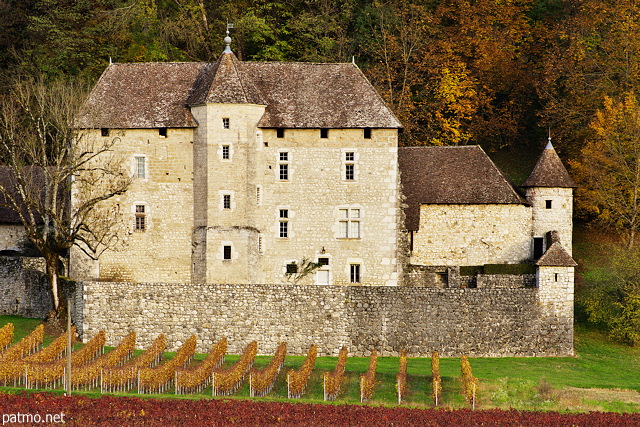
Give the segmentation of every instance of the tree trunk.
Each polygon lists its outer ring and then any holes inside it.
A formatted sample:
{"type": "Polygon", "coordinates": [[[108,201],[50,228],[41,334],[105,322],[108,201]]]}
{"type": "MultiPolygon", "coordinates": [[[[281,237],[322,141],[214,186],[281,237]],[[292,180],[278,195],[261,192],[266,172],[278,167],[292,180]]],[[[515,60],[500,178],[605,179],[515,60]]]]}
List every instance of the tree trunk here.
{"type": "Polygon", "coordinates": [[[58,288],[58,257],[55,253],[50,255],[45,255],[47,279],[51,290],[51,294],[53,299],[53,309],[57,314],[60,304],[58,288]]]}

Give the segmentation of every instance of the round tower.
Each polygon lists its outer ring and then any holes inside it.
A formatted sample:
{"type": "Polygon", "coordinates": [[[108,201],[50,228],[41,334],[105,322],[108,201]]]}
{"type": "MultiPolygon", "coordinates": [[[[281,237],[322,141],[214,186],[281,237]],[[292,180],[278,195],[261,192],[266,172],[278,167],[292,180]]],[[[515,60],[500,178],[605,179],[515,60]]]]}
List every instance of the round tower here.
{"type": "Polygon", "coordinates": [[[552,145],[550,139],[532,172],[525,182],[521,186],[525,191],[525,197],[532,206],[532,218],[533,258],[538,260],[552,243],[550,233],[555,230],[560,243],[570,256],[572,252],[572,241],[573,189],[577,186],[571,178],[552,145]]]}

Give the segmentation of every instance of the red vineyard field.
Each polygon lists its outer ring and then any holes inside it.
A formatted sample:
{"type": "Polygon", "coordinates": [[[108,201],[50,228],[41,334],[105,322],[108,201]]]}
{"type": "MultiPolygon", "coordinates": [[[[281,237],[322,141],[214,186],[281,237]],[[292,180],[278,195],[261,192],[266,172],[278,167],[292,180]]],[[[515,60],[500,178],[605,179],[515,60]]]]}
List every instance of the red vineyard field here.
{"type": "Polygon", "coordinates": [[[182,425],[205,426],[234,425],[359,426],[524,426],[640,426],[640,414],[593,413],[571,414],[562,414],[551,412],[531,412],[492,410],[472,411],[467,409],[455,410],[395,408],[349,405],[293,404],[220,399],[187,400],[177,399],[146,399],[108,396],[94,398],[78,395],[68,396],[40,393],[28,395],[24,392],[20,394],[0,394],[0,416],[7,420],[9,416],[17,414],[38,414],[43,417],[47,414],[64,414],[65,426],[167,426],[182,425]]]}

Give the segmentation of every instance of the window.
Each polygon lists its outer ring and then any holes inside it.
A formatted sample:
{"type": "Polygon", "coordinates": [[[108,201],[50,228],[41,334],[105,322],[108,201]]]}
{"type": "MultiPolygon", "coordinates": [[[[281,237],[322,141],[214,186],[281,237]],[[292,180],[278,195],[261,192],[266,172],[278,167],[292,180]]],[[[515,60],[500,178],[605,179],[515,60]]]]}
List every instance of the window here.
{"type": "Polygon", "coordinates": [[[261,186],[257,186],[256,189],[256,204],[259,206],[263,205],[262,204],[262,188],[261,186]]]}
{"type": "Polygon", "coordinates": [[[228,118],[222,118],[223,128],[226,129],[230,129],[230,119],[228,118]]]}
{"type": "Polygon", "coordinates": [[[134,174],[135,178],[145,179],[146,177],[146,158],[143,156],[137,156],[134,158],[135,166],[135,172],[134,174]]]}
{"type": "Polygon", "coordinates": [[[321,129],[320,130],[320,137],[323,138],[328,138],[328,133],[329,129],[323,128],[321,129]]]}
{"type": "Polygon", "coordinates": [[[158,129],[159,133],[159,136],[163,137],[167,137],[167,128],[165,127],[158,129]]]}
{"type": "Polygon", "coordinates": [[[289,236],[288,219],[288,210],[286,209],[280,209],[279,212],[279,237],[282,238],[288,238],[289,236]]]}
{"type": "Polygon", "coordinates": [[[544,251],[544,238],[542,237],[534,237],[533,240],[533,256],[534,260],[537,260],[543,255],[544,251]]]}
{"type": "Polygon", "coordinates": [[[279,180],[284,181],[289,180],[289,152],[280,152],[279,155],[279,165],[278,163],[279,168],[278,173],[279,180]]]}
{"type": "Polygon", "coordinates": [[[371,128],[364,128],[364,139],[371,139],[371,128]]]}
{"type": "Polygon", "coordinates": [[[227,194],[224,194],[223,197],[223,209],[228,210],[232,209],[231,208],[231,195],[227,194]]]}
{"type": "Polygon", "coordinates": [[[352,181],[355,180],[355,152],[345,152],[345,175],[344,179],[348,181],[352,181]]]}
{"type": "Polygon", "coordinates": [[[328,266],[329,264],[329,258],[318,258],[318,264],[321,266],[328,266]]]}
{"type": "Polygon", "coordinates": [[[258,250],[259,254],[264,254],[264,250],[263,237],[260,233],[258,236],[258,240],[257,244],[258,246],[258,250]]]}
{"type": "Polygon", "coordinates": [[[350,264],[350,283],[361,283],[360,278],[360,264],[350,264]]]}
{"type": "Polygon", "coordinates": [[[110,130],[107,128],[101,128],[101,136],[104,137],[108,137],[110,133],[110,130]]]}
{"type": "Polygon", "coordinates": [[[286,273],[289,274],[296,274],[298,271],[298,265],[295,263],[290,263],[286,265],[286,273]]]}
{"type": "Polygon", "coordinates": [[[546,209],[552,209],[552,200],[545,200],[545,205],[546,209]]]}
{"type": "Polygon", "coordinates": [[[146,220],[145,205],[136,205],[135,208],[135,225],[134,230],[137,232],[142,232],[146,230],[146,220]]]}
{"type": "Polygon", "coordinates": [[[276,128],[277,138],[284,138],[285,130],[284,128],[276,128]]]}
{"type": "Polygon", "coordinates": [[[223,248],[223,259],[226,260],[231,260],[231,246],[227,245],[226,244],[223,248]]]}
{"type": "Polygon", "coordinates": [[[230,159],[230,146],[228,145],[223,145],[222,148],[222,159],[226,160],[230,159]]]}
{"type": "Polygon", "coordinates": [[[356,239],[361,237],[360,229],[360,219],[361,217],[359,208],[350,208],[346,209],[339,209],[339,238],[351,238],[356,239]]]}

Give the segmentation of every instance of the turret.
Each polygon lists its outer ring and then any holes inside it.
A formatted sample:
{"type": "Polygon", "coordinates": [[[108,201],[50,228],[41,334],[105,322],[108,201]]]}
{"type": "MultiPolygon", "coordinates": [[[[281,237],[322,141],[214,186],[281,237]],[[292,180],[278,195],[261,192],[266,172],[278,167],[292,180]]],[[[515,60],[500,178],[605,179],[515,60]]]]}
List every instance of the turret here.
{"type": "Polygon", "coordinates": [[[528,179],[521,186],[525,191],[526,198],[532,206],[532,220],[533,256],[535,260],[539,259],[546,250],[552,243],[548,233],[555,231],[564,249],[571,255],[572,251],[572,238],[573,190],[576,186],[561,161],[551,143],[551,137],[549,141],[528,179]]]}

